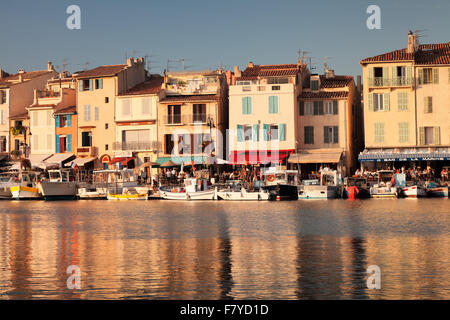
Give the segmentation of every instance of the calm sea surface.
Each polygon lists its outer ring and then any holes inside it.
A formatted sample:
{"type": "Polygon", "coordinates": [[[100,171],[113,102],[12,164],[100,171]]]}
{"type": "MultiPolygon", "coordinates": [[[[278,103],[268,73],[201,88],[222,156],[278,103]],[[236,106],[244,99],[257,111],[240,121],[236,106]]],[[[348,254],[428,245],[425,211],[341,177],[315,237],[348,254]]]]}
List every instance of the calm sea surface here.
{"type": "Polygon", "coordinates": [[[450,199],[429,199],[375,200],[363,201],[337,200],[312,200],[281,202],[249,202],[245,203],[218,201],[189,202],[175,201],[67,201],[55,202],[33,201],[0,201],[0,299],[269,299],[450,299],[450,199]],[[381,290],[369,290],[366,286],[366,269],[371,265],[378,265],[381,270],[381,290]],[[66,283],[68,276],[66,270],[69,265],[79,266],[81,273],[81,290],[69,290],[66,283]]]}

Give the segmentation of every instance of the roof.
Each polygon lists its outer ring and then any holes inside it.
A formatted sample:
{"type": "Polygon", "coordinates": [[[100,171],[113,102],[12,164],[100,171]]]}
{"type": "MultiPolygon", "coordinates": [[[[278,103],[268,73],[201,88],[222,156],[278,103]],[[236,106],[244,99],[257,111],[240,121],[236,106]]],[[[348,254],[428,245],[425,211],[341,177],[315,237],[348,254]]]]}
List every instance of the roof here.
{"type": "Polygon", "coordinates": [[[302,66],[295,64],[279,64],[275,65],[256,65],[248,67],[243,71],[241,77],[236,78],[237,81],[242,80],[253,80],[259,77],[267,77],[290,76],[295,76],[300,70],[302,66]]]}
{"type": "Polygon", "coordinates": [[[328,78],[327,79],[325,75],[321,75],[320,78],[320,88],[340,88],[348,86],[353,80],[354,79],[352,76],[340,75],[335,75],[334,77],[328,78]]]}
{"type": "Polygon", "coordinates": [[[205,101],[216,101],[220,98],[215,94],[211,94],[207,95],[184,95],[168,96],[165,98],[160,100],[160,103],[181,102],[195,102],[200,101],[198,102],[205,101]]]}
{"type": "Polygon", "coordinates": [[[71,106],[62,106],[58,105],[55,110],[55,114],[70,113],[75,113],[76,111],[76,107],[75,105],[71,106]]]}
{"type": "Polygon", "coordinates": [[[116,75],[127,67],[127,65],[125,64],[120,64],[118,65],[108,65],[100,66],[96,68],[79,73],[74,77],[77,78],[86,78],[112,76],[116,75]]]}
{"type": "Polygon", "coordinates": [[[406,48],[396,50],[371,57],[361,60],[360,63],[363,64],[377,62],[398,62],[413,61],[417,64],[429,65],[440,64],[450,64],[450,42],[446,43],[430,44],[419,45],[419,49],[414,53],[408,53],[406,48]]]}
{"type": "Polygon", "coordinates": [[[19,77],[21,75],[22,75],[23,81],[31,80],[31,79],[47,74],[53,73],[56,71],[40,70],[38,71],[33,71],[29,72],[19,73],[0,79],[0,86],[6,85],[12,85],[18,83],[19,77]]]}
{"type": "Polygon", "coordinates": [[[333,92],[325,91],[319,91],[311,92],[307,91],[309,92],[303,92],[297,97],[300,99],[338,99],[347,98],[349,93],[348,91],[331,91],[333,92]]]}
{"type": "Polygon", "coordinates": [[[155,76],[144,82],[139,84],[132,88],[127,91],[120,94],[117,96],[139,95],[150,94],[154,94],[159,93],[162,89],[162,83],[164,82],[164,78],[163,77],[158,75],[159,76],[155,76]]]}
{"type": "Polygon", "coordinates": [[[9,118],[10,120],[21,119],[28,119],[29,117],[27,110],[26,112],[22,112],[14,114],[11,114],[9,118]]]}

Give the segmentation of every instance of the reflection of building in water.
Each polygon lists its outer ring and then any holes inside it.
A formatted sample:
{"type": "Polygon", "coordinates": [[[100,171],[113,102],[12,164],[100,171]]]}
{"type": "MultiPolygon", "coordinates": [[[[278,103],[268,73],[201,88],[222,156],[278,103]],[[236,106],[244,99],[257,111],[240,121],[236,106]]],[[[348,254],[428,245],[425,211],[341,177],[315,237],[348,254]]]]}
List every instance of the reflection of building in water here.
{"type": "Polygon", "coordinates": [[[12,274],[11,270],[9,266],[13,260],[12,254],[11,233],[12,224],[11,220],[11,216],[4,212],[0,212],[0,268],[1,272],[0,283],[0,297],[12,288],[12,284],[11,282],[12,278],[12,274]]]}

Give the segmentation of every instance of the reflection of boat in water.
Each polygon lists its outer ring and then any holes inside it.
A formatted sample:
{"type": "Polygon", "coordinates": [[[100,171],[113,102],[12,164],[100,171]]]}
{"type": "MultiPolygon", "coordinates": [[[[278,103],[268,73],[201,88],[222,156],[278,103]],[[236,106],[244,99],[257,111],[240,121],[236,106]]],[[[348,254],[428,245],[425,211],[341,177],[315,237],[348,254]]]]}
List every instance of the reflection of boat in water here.
{"type": "Polygon", "coordinates": [[[302,181],[302,185],[300,185],[298,190],[298,194],[299,199],[331,199],[338,198],[339,194],[340,187],[338,184],[338,175],[336,170],[327,170],[326,168],[321,171],[321,175],[320,179],[304,180],[302,181]]]}
{"type": "Polygon", "coordinates": [[[18,175],[18,181],[11,186],[10,188],[13,199],[21,200],[30,199],[41,199],[42,195],[37,186],[37,182],[39,174],[38,172],[30,171],[20,171],[18,175]]]}
{"type": "Polygon", "coordinates": [[[261,188],[254,190],[247,190],[243,185],[236,185],[238,186],[231,187],[217,191],[217,198],[222,200],[241,201],[252,201],[265,200],[269,200],[270,192],[267,190],[261,188]]]}
{"type": "Polygon", "coordinates": [[[159,188],[161,198],[169,200],[212,200],[217,199],[216,188],[207,185],[207,179],[187,178],[184,181],[184,186],[167,186],[159,188]]]}
{"type": "Polygon", "coordinates": [[[46,178],[38,183],[38,187],[43,196],[45,200],[54,199],[75,199],[77,192],[77,184],[73,176],[70,169],[60,169],[56,170],[48,170],[48,181],[46,178]]]}

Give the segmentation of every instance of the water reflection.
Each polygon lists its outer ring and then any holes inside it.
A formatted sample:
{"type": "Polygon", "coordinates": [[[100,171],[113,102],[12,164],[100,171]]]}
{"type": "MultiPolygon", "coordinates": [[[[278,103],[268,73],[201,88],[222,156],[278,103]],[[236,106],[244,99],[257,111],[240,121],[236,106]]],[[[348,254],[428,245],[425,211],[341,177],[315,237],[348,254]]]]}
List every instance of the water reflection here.
{"type": "Polygon", "coordinates": [[[448,271],[449,251],[448,199],[428,199],[418,201],[386,200],[352,201],[301,201],[274,203],[179,202],[159,201],[117,203],[109,201],[47,202],[15,202],[3,201],[0,210],[0,297],[4,299],[119,299],[123,298],[178,299],[384,299],[402,298],[448,299],[450,295],[448,271]],[[382,274],[382,290],[366,289],[367,267],[374,264],[380,266],[382,274]],[[82,290],[68,290],[66,268],[71,265],[80,266],[82,290]]]}

